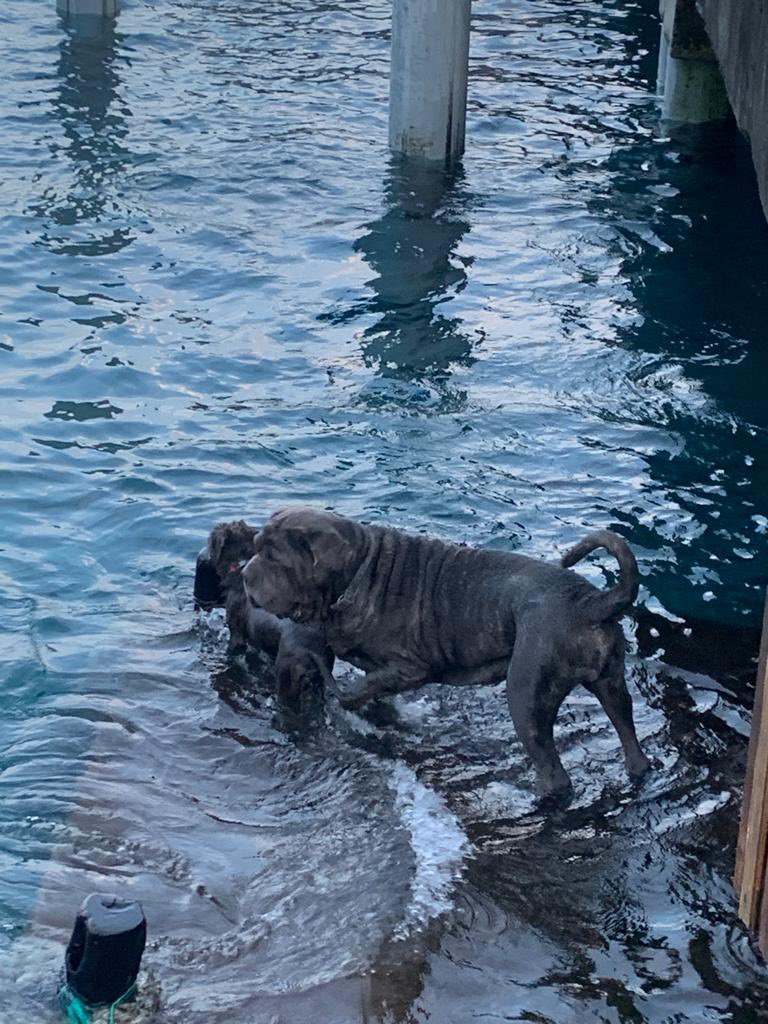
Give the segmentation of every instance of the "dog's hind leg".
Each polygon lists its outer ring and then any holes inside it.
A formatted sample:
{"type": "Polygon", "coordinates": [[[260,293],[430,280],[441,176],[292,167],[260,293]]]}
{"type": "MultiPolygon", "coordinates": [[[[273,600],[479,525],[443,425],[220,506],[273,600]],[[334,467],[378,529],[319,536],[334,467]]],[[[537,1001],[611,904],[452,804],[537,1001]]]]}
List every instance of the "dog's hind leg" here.
{"type": "Polygon", "coordinates": [[[518,736],[536,771],[536,787],[539,797],[568,796],[572,790],[571,783],[557,752],[554,741],[553,728],[557,713],[565,697],[572,687],[555,678],[550,678],[545,669],[544,652],[537,640],[517,642],[509,664],[507,676],[507,696],[509,709],[518,736]]]}
{"type": "Polygon", "coordinates": [[[650,767],[650,761],[643,752],[638,741],[634,724],[632,702],[625,680],[623,652],[616,652],[610,658],[599,678],[595,682],[585,683],[586,688],[596,696],[616,730],[623,749],[626,767],[629,775],[636,779],[642,777],[650,767]]]}

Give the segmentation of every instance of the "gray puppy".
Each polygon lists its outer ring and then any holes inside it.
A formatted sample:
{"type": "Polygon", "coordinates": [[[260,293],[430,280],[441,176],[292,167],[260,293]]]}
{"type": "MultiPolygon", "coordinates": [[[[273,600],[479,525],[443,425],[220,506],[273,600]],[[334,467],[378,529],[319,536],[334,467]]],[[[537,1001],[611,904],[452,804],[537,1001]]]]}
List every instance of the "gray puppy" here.
{"type": "Polygon", "coordinates": [[[255,539],[253,556],[242,572],[246,591],[252,602],[283,618],[322,625],[333,653],[367,672],[363,689],[355,695],[340,694],[329,672],[325,682],[348,708],[358,707],[377,695],[407,691],[432,681],[459,684],[493,683],[506,678],[508,705],[518,735],[536,770],[538,792],[543,796],[569,793],[571,785],[554,746],[553,725],[562,700],[580,683],[597,696],[620,737],[629,774],[640,778],[650,766],[638,743],[624,672],[625,640],[618,620],[638,596],[637,562],[625,540],[608,530],[591,534],[564,555],[561,566],[513,553],[477,549],[379,526],[363,525],[340,516],[308,508],[290,508],[275,514],[255,539]],[[613,588],[601,591],[568,568],[598,547],[605,547],[619,562],[619,581],[613,588]]]}
{"type": "Polygon", "coordinates": [[[320,626],[301,625],[285,619],[280,619],[249,600],[243,587],[242,569],[253,553],[258,529],[240,520],[218,524],[212,531],[206,547],[198,556],[195,576],[194,595],[197,607],[207,610],[216,607],[224,607],[230,634],[230,652],[235,653],[248,647],[263,651],[275,661],[278,696],[284,701],[295,702],[307,691],[321,689],[324,683],[324,671],[330,673],[335,661],[320,626]]]}

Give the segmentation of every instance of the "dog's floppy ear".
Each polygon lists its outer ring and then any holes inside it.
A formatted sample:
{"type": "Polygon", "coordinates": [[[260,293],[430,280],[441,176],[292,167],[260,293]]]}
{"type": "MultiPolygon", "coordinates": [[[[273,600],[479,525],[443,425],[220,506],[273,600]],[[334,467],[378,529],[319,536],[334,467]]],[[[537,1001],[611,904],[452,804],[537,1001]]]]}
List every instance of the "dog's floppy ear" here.
{"type": "Polygon", "coordinates": [[[227,533],[226,529],[228,524],[218,524],[212,531],[209,537],[208,546],[208,554],[210,559],[215,563],[219,562],[224,546],[226,539],[227,533]]]}
{"type": "Polygon", "coordinates": [[[227,558],[232,558],[238,561],[250,556],[255,538],[258,533],[257,529],[249,525],[242,520],[232,522],[220,523],[214,528],[209,537],[208,548],[209,557],[215,565],[219,566],[227,558]]]}
{"type": "Polygon", "coordinates": [[[364,534],[360,525],[353,521],[331,513],[310,508],[298,507],[282,510],[274,515],[270,521],[285,540],[290,551],[302,561],[313,574],[317,582],[331,575],[345,572],[359,557],[364,541],[364,534]]]}
{"type": "Polygon", "coordinates": [[[344,572],[359,554],[360,543],[358,535],[360,531],[358,524],[343,518],[330,516],[323,522],[315,525],[309,530],[306,538],[314,567],[333,573],[344,572]]]}

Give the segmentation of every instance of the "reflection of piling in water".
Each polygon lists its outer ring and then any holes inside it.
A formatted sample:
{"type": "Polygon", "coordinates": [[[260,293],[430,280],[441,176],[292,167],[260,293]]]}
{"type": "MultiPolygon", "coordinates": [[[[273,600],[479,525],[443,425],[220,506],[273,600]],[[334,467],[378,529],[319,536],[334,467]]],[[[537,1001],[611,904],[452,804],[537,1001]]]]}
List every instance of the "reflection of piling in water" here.
{"type": "Polygon", "coordinates": [[[381,375],[416,378],[446,371],[453,364],[471,362],[473,341],[458,317],[446,317],[438,308],[465,285],[467,262],[456,251],[469,226],[461,170],[447,171],[438,166],[393,160],[385,185],[386,209],[382,216],[366,225],[366,231],[356,242],[354,248],[377,275],[367,283],[374,294],[368,301],[325,315],[335,323],[344,323],[372,313],[377,320],[363,331],[361,346],[366,363],[377,367],[381,375]]]}
{"type": "Polygon", "coordinates": [[[393,0],[389,138],[391,148],[397,153],[429,160],[450,161],[464,152],[471,0],[393,0]]]}
{"type": "MultiPolygon", "coordinates": [[[[76,11],[74,6],[64,13],[63,27],[65,32],[60,45],[60,57],[57,70],[58,94],[54,100],[54,109],[62,125],[68,144],[68,156],[94,179],[101,178],[116,156],[121,158],[125,155],[115,142],[126,134],[124,122],[115,108],[119,78],[116,70],[117,54],[116,24],[114,19],[76,11]]],[[[96,0],[86,0],[90,5],[96,0]]]]}
{"type": "MultiPolygon", "coordinates": [[[[62,29],[56,78],[57,87],[52,99],[52,109],[61,126],[65,144],[60,152],[68,158],[69,167],[59,188],[46,190],[31,208],[46,221],[45,241],[56,251],[74,255],[94,256],[118,251],[131,241],[129,233],[123,225],[115,226],[110,188],[116,175],[122,172],[129,154],[123,143],[128,133],[126,118],[130,115],[119,97],[120,77],[118,71],[120,38],[115,17],[93,12],[101,9],[101,0],[60,0],[59,10],[62,15],[62,29]]],[[[117,12],[118,0],[107,0],[104,9],[117,12]]]]}

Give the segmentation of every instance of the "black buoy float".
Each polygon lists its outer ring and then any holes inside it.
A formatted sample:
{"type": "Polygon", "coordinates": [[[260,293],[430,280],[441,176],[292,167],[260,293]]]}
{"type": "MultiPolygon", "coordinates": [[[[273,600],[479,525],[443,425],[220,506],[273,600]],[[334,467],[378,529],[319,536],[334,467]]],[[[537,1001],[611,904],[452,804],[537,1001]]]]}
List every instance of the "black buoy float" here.
{"type": "Polygon", "coordinates": [[[101,894],[95,893],[85,899],[76,918],[65,956],[66,982],[61,991],[62,1004],[70,1020],[79,1020],[76,1011],[102,1006],[114,1007],[129,999],[133,995],[146,941],[146,919],[139,903],[113,894],[101,894]]]}

